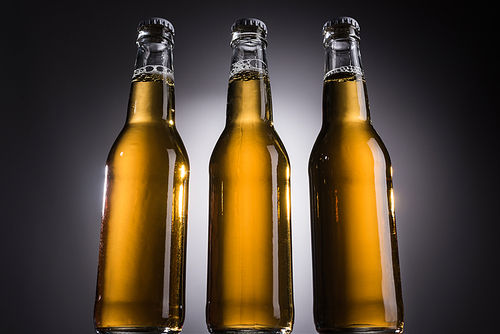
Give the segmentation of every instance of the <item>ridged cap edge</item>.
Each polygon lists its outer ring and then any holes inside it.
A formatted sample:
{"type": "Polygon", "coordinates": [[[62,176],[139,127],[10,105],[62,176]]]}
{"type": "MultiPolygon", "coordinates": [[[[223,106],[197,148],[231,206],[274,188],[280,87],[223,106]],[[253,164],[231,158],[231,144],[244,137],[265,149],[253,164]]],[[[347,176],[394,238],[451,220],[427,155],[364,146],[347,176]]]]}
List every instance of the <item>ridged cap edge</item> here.
{"type": "Polygon", "coordinates": [[[173,26],[168,20],[158,17],[151,17],[151,18],[144,20],[140,22],[137,28],[138,32],[142,27],[149,25],[156,25],[165,27],[168,30],[174,35],[175,35],[175,31],[173,26]]]}
{"type": "Polygon", "coordinates": [[[255,18],[242,18],[244,19],[237,20],[231,27],[231,32],[232,32],[237,28],[241,26],[255,26],[260,28],[265,32],[263,33],[267,34],[267,27],[263,21],[255,18]]]}
{"type": "Polygon", "coordinates": [[[328,21],[323,25],[323,31],[327,30],[331,27],[339,25],[349,25],[351,26],[359,32],[360,30],[360,26],[358,22],[353,18],[345,16],[341,16],[328,21]]]}

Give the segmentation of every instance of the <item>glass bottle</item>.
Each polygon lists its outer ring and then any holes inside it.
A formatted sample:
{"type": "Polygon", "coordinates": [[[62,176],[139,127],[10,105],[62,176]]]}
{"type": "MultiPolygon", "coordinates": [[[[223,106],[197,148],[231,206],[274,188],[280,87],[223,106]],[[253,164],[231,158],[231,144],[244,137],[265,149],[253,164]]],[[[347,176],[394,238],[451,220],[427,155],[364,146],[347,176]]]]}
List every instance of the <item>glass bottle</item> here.
{"type": "Polygon", "coordinates": [[[140,23],[138,27],[138,49],[132,81],[126,123],[111,149],[106,166],[97,287],[94,315],[96,333],[160,333],[181,331],[184,319],[185,266],[189,165],[187,153],[175,125],[173,60],[172,56],[174,28],[169,21],[159,18],[151,18],[140,23]]]}
{"type": "Polygon", "coordinates": [[[262,21],[255,19],[241,19],[232,25],[232,58],[227,99],[226,125],[213,151],[210,162],[210,192],[208,278],[206,318],[208,328],[211,333],[291,333],[293,321],[293,307],[290,220],[290,169],[289,158],[273,124],[270,84],[267,67],[266,48],[267,28],[262,21]]]}
{"type": "Polygon", "coordinates": [[[322,127],[310,155],[309,168],[313,258],[314,316],[316,328],[319,333],[401,333],[403,328],[403,309],[395,221],[391,163],[387,149],[371,124],[365,79],[361,63],[359,44],[359,25],[353,18],[341,17],[327,22],[323,28],[325,55],[325,71],[323,89],[323,120],[322,127]]]}

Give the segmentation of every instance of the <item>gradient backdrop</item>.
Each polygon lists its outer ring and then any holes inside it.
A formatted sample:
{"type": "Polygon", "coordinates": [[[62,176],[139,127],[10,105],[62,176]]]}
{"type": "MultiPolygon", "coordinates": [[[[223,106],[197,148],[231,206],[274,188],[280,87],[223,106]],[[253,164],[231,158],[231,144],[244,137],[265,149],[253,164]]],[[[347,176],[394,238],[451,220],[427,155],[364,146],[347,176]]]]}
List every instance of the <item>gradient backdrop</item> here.
{"type": "Polygon", "coordinates": [[[474,333],[496,327],[499,311],[498,267],[499,257],[498,236],[499,142],[498,90],[497,27],[493,22],[493,2],[449,2],[349,1],[208,1],[147,1],[127,2],[18,2],[6,4],[1,13],[2,37],[1,56],[4,78],[1,82],[2,117],[0,123],[1,164],[0,297],[0,332],[6,334],[23,332],[93,334],[92,316],[97,264],[105,158],[124,122],[135,54],[136,25],[149,16],[163,16],[172,22],[176,29],[174,59],[175,64],[177,125],[189,153],[191,164],[185,333],[206,333],[204,310],[205,305],[208,215],[208,161],[214,145],[224,126],[228,74],[230,62],[229,29],[234,20],[244,17],[262,18],[269,28],[268,57],[276,127],[288,151],[292,166],[292,226],[296,317],[294,333],[313,333],[309,204],[307,168],[309,153],[320,128],[324,50],[321,43],[322,23],[335,16],[346,15],[356,18],[361,24],[361,47],[374,125],[388,147],[393,162],[398,234],[405,306],[405,334],[474,333]]]}

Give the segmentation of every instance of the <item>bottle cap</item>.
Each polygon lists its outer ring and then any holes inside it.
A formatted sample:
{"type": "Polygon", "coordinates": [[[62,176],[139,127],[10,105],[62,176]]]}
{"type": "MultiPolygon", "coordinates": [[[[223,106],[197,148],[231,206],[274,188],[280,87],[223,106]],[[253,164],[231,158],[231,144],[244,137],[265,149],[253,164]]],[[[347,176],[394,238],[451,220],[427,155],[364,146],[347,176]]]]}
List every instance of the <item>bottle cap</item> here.
{"type": "Polygon", "coordinates": [[[151,18],[144,20],[140,22],[137,28],[138,31],[145,26],[152,26],[150,25],[157,26],[161,26],[165,28],[174,35],[175,35],[175,33],[173,25],[167,20],[162,18],[156,17],[151,17],[151,18]]]}
{"type": "Polygon", "coordinates": [[[353,37],[359,40],[360,36],[360,26],[356,20],[350,17],[343,16],[332,19],[326,22],[323,26],[322,32],[324,37],[323,44],[333,38],[340,38],[353,37]]]}
{"type": "Polygon", "coordinates": [[[352,26],[359,31],[360,29],[358,22],[354,19],[350,17],[342,16],[343,17],[338,17],[326,22],[323,27],[323,30],[327,29],[333,26],[342,25],[347,25],[352,26]]]}
{"type": "Polygon", "coordinates": [[[236,28],[245,27],[255,27],[259,28],[263,31],[264,35],[267,35],[267,28],[264,22],[258,19],[254,18],[244,18],[235,22],[231,27],[231,32],[233,32],[238,29],[236,28]]]}

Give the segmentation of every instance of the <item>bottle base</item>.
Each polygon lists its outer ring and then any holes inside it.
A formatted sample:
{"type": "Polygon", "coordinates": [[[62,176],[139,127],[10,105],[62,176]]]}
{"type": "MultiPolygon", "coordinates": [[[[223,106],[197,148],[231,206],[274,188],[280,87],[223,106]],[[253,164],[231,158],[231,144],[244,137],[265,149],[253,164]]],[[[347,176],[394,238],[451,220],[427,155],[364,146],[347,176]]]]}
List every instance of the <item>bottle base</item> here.
{"type": "Polygon", "coordinates": [[[343,328],[323,330],[318,330],[318,333],[323,334],[399,334],[403,333],[403,328],[395,328],[373,327],[359,327],[357,328],[343,328]]]}
{"type": "Polygon", "coordinates": [[[97,334],[149,334],[170,333],[181,333],[181,328],[157,327],[108,327],[106,328],[96,328],[95,330],[97,334]]]}
{"type": "Polygon", "coordinates": [[[209,329],[209,332],[215,334],[289,334],[291,333],[291,329],[284,328],[286,329],[268,329],[270,330],[262,329],[235,329],[219,330],[209,329]]]}

